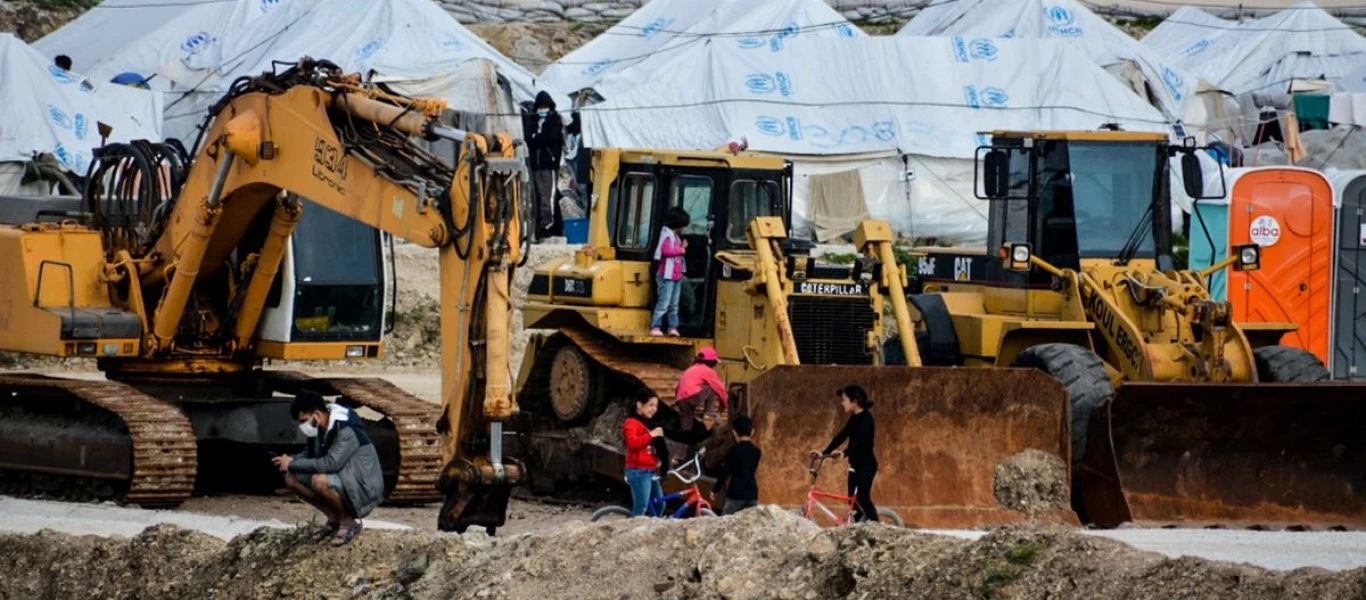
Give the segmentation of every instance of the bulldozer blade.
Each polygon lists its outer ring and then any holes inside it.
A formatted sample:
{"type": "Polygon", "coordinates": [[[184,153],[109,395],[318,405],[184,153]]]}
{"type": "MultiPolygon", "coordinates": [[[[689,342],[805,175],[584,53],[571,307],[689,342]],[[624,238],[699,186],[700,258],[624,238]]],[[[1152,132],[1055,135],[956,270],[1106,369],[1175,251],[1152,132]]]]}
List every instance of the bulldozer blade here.
{"type": "Polygon", "coordinates": [[[1128,383],[1121,386],[1112,402],[1093,413],[1080,479],[1083,514],[1098,526],[1111,527],[1127,522],[1160,526],[1271,528],[1361,528],[1366,525],[1366,439],[1360,427],[1366,420],[1366,386],[1359,384],[1187,384],[1128,383]]]}
{"type": "MultiPolygon", "coordinates": [[[[834,391],[851,383],[864,387],[873,401],[879,468],[873,491],[875,505],[895,510],[910,528],[969,528],[1027,520],[1028,515],[999,505],[993,491],[996,465],[1030,448],[1059,457],[1059,477],[1066,478],[1070,462],[1067,391],[1055,380],[1036,370],[941,368],[810,366],[784,366],[773,369],[751,382],[735,409],[747,412],[755,422],[755,442],[764,453],[757,475],[761,502],[800,507],[807,495],[809,451],[824,449],[847,421],[834,391]]],[[[820,490],[842,494],[846,492],[846,468],[843,462],[823,468],[818,485],[820,490]]],[[[1059,509],[1036,513],[1033,518],[1079,524],[1063,497],[1059,509]]]]}

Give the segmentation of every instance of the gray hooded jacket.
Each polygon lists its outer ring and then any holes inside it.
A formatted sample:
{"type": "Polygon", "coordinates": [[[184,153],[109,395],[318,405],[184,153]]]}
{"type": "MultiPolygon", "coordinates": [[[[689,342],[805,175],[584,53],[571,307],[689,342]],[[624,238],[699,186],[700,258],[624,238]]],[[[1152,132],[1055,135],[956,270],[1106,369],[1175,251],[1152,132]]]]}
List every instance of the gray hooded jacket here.
{"type": "Polygon", "coordinates": [[[343,498],[357,518],[367,517],[382,500],[384,495],[383,475],[377,451],[366,435],[360,417],[344,407],[333,404],[329,416],[329,427],[326,432],[309,440],[304,452],[293,457],[287,469],[292,473],[306,476],[313,474],[337,474],[341,480],[343,498]]]}

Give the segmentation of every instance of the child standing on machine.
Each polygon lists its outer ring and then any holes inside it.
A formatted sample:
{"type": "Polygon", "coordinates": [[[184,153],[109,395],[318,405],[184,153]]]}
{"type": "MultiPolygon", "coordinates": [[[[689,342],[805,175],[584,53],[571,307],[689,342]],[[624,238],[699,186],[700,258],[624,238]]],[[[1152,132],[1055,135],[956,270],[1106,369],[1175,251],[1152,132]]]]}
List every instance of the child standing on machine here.
{"type": "Polygon", "coordinates": [[[654,257],[659,263],[657,274],[657,302],[652,316],[650,336],[664,336],[661,328],[667,314],[669,336],[680,337],[678,308],[685,265],[684,257],[688,243],[680,237],[680,232],[692,221],[687,212],[677,206],[668,210],[654,257]]]}

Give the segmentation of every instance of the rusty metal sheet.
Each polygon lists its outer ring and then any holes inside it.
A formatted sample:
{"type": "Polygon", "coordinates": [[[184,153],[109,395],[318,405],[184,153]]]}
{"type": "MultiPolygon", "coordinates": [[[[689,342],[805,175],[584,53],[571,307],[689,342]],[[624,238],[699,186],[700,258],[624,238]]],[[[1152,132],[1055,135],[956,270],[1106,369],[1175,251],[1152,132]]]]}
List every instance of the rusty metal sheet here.
{"type": "MultiPolygon", "coordinates": [[[[1057,455],[1064,465],[1070,464],[1067,391],[1061,384],[1039,371],[1020,369],[793,366],[776,368],[756,379],[747,389],[746,404],[756,426],[755,442],[764,453],[758,474],[761,502],[798,507],[804,500],[808,483],[808,452],[823,449],[848,420],[835,395],[836,388],[851,384],[863,385],[873,401],[879,469],[872,498],[878,506],[894,509],[910,527],[968,528],[1025,520],[1026,515],[999,506],[993,494],[994,469],[999,462],[1030,448],[1057,455]]],[[[819,489],[844,494],[847,478],[842,464],[828,466],[821,474],[819,489]]],[[[1043,519],[1077,523],[1075,514],[1066,509],[1035,516],[1043,519]]]]}
{"type": "Polygon", "coordinates": [[[1366,437],[1362,428],[1366,420],[1366,384],[1184,384],[1128,383],[1122,386],[1111,404],[1094,412],[1083,468],[1079,476],[1084,515],[1100,526],[1115,526],[1128,521],[1149,525],[1297,528],[1366,528],[1366,437]]]}

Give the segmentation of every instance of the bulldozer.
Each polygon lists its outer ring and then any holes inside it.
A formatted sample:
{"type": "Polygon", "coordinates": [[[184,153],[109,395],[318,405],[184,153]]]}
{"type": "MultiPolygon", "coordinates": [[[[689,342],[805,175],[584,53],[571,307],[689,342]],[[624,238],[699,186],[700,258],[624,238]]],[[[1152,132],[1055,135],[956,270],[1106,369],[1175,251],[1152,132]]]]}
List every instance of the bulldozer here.
{"type": "Polygon", "coordinates": [[[996,132],[978,154],[978,197],[990,201],[987,249],[917,249],[915,270],[921,289],[909,297],[918,357],[926,365],[985,371],[1014,367],[1035,368],[1065,385],[1069,396],[1072,505],[1082,522],[1108,527],[1130,522],[1152,525],[1282,527],[1360,527],[1366,523],[1366,445],[1355,424],[1362,421],[1362,386],[1328,383],[1328,372],[1313,354],[1277,343],[1296,323],[1234,323],[1228,303],[1210,299],[1207,278],[1221,269],[1254,270],[1260,267],[1258,246],[1238,247],[1229,258],[1199,273],[1175,266],[1171,234],[1171,162],[1178,158],[1186,193],[1197,200],[1222,196],[1223,190],[1207,190],[1193,142],[1173,143],[1163,134],[1102,130],[1069,132],[996,132]]]}
{"type": "Polygon", "coordinates": [[[95,358],[104,381],[0,373],[0,484],[34,493],[114,500],[146,506],[176,506],[201,484],[259,472],[279,487],[265,452],[302,447],[288,397],[308,389],[358,409],[380,453],[388,503],[442,502],[437,526],[457,532],[476,524],[492,530],[504,523],[510,489],[523,480],[523,465],[503,452],[504,426],[517,412],[509,366],[509,284],[523,253],[522,188],[527,176],[518,143],[505,134],[482,135],[442,125],[443,100],[404,97],[325,61],[306,58],[259,76],[242,78],[209,110],[193,157],[169,143],[137,142],[98,148],[82,198],[10,202],[0,241],[0,350],[53,356],[95,358]],[[433,406],[380,379],[322,378],[261,368],[265,359],[328,360],[378,358],[380,351],[378,236],[369,227],[440,253],[442,402],[433,406]],[[427,150],[417,139],[451,141],[459,151],[454,165],[427,150]],[[299,230],[304,209],[326,214],[318,231],[299,230]],[[309,233],[293,254],[286,249],[294,233],[309,233]]]}
{"type": "MultiPolygon", "coordinates": [[[[1067,459],[1066,390],[1046,375],[1030,369],[985,370],[888,368],[882,342],[893,318],[904,332],[912,327],[905,300],[908,274],[895,260],[890,224],[879,221],[862,222],[852,237],[859,250],[853,264],[838,264],[812,255],[813,243],[790,238],[792,166],[780,157],[747,152],[595,149],[591,153],[589,242],[572,256],[536,267],[522,310],[526,329],[539,331],[529,342],[518,377],[518,398],[525,409],[518,442],[533,488],[550,494],[572,484],[623,478],[625,454],[610,434],[620,430],[627,400],[640,387],[652,388],[666,407],[674,405],[677,380],[702,347],[713,346],[721,359],[716,369],[728,388],[729,413],[753,416],[765,458],[758,473],[762,502],[796,506],[805,498],[808,451],[824,447],[844,423],[834,391],[853,382],[864,386],[875,400],[882,462],[876,496],[879,507],[891,508],[910,527],[972,527],[1023,520],[1027,515],[1000,505],[993,493],[993,470],[1002,462],[1031,448],[1067,459]],[[652,260],[666,210],[677,207],[688,213],[691,222],[680,231],[687,244],[681,292],[679,337],[649,335],[655,287],[652,260]]],[[[1038,517],[1076,523],[1076,517],[1064,507],[1038,517]]],[[[842,474],[826,473],[822,486],[843,489],[842,474]]],[[[914,338],[906,337],[902,354],[915,356],[914,338]]],[[[729,436],[722,425],[712,439],[719,444],[729,436]]],[[[710,468],[722,453],[710,450],[705,456],[710,468]]]]}

